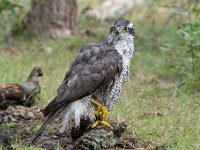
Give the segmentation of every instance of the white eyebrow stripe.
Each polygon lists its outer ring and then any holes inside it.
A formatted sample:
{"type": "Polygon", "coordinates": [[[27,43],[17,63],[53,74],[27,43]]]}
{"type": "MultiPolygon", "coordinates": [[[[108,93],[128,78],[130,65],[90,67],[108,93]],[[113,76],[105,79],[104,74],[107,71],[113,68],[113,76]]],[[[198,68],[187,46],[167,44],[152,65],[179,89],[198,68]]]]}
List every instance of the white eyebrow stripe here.
{"type": "Polygon", "coordinates": [[[127,27],[130,28],[134,27],[133,26],[132,22],[131,24],[130,22],[127,27]]]}

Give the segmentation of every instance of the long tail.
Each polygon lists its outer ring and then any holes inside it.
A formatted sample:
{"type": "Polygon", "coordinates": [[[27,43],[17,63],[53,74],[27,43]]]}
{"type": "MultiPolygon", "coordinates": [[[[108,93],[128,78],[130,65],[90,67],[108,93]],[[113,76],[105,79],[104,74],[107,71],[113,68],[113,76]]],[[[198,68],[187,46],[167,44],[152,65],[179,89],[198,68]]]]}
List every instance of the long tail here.
{"type": "Polygon", "coordinates": [[[34,142],[37,140],[37,139],[42,133],[46,128],[48,124],[49,124],[53,121],[51,120],[54,120],[55,116],[56,118],[62,110],[62,107],[61,109],[53,111],[48,117],[41,127],[40,128],[35,134],[31,140],[29,144],[29,146],[34,142]]]}

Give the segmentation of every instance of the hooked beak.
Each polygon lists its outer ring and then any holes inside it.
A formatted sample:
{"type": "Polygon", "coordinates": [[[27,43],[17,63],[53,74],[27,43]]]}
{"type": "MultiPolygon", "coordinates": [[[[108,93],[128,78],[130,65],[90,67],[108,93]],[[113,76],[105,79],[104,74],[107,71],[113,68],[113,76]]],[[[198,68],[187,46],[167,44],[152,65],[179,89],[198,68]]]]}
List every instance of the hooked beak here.
{"type": "Polygon", "coordinates": [[[120,35],[121,33],[121,29],[119,27],[115,30],[117,30],[116,33],[116,35],[120,35]]]}

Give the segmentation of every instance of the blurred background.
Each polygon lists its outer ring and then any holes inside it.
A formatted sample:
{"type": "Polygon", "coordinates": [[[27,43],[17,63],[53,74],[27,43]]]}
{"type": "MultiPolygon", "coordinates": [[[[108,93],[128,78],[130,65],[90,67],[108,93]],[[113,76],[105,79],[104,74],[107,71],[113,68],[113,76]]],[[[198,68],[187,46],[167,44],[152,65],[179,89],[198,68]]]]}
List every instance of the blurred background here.
{"type": "Polygon", "coordinates": [[[81,46],[88,43],[97,41],[106,37],[113,21],[118,18],[125,18],[132,21],[136,28],[135,51],[131,67],[131,78],[125,85],[120,102],[112,112],[110,117],[117,119],[124,119],[128,121],[129,125],[128,129],[131,134],[137,137],[142,141],[151,141],[155,147],[170,149],[200,149],[200,116],[199,118],[200,110],[200,0],[194,0],[118,0],[12,0],[0,0],[0,83],[16,83],[23,82],[27,77],[34,66],[38,66],[42,68],[44,75],[40,80],[41,88],[41,98],[37,101],[36,105],[40,104],[45,105],[49,100],[55,96],[57,88],[81,46]]]}

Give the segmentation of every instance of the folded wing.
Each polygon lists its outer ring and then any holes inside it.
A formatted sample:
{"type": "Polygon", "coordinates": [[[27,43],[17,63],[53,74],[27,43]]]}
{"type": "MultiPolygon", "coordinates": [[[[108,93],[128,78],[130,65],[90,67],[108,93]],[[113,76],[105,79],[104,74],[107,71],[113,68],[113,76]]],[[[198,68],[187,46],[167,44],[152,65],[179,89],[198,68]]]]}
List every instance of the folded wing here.
{"type": "Polygon", "coordinates": [[[101,46],[101,44],[91,44],[82,48],[79,53],[71,67],[66,74],[64,79],[60,86],[59,87],[57,92],[57,96],[50,102],[44,110],[44,112],[43,110],[44,116],[48,116],[50,113],[58,109],[67,105],[72,102],[82,98],[91,94],[100,88],[109,84],[114,78],[116,74],[117,74],[121,71],[122,65],[122,58],[114,48],[113,46],[101,46]]]}

